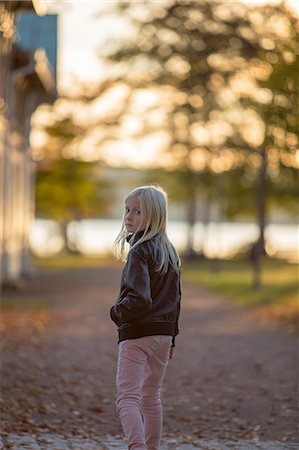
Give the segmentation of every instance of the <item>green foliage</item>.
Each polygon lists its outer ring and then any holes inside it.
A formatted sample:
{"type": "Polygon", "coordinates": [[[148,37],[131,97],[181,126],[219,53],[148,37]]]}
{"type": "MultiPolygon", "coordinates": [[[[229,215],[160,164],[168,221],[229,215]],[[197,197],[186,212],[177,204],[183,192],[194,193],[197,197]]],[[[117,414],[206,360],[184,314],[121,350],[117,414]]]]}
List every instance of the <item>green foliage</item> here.
{"type": "Polygon", "coordinates": [[[53,123],[45,127],[45,130],[49,137],[49,138],[53,138],[57,139],[61,146],[62,142],[66,144],[70,143],[82,133],[85,131],[85,128],[74,123],[73,119],[69,116],[61,118],[63,119],[58,119],[53,123]]]}
{"type": "Polygon", "coordinates": [[[298,194],[298,171],[299,116],[299,33],[298,18],[294,17],[282,8],[277,11],[277,17],[284,18],[288,36],[283,39],[274,40],[273,32],[265,33],[264,39],[268,39],[268,46],[273,48],[264,51],[260,56],[262,67],[267,76],[261,74],[258,84],[267,97],[262,101],[255,98],[250,94],[242,99],[244,105],[257,109],[265,125],[265,136],[263,145],[266,150],[267,178],[267,190],[268,206],[277,206],[290,212],[298,213],[298,207],[296,199],[298,194]]]}
{"type": "Polygon", "coordinates": [[[36,178],[36,210],[37,216],[55,220],[60,224],[62,234],[68,247],[76,250],[76,243],[70,243],[67,231],[68,222],[77,221],[87,218],[103,216],[109,213],[113,200],[113,191],[110,183],[101,179],[101,168],[99,163],[83,161],[77,158],[78,141],[86,132],[86,127],[78,124],[70,114],[63,117],[57,117],[54,110],[51,122],[50,120],[44,130],[47,134],[48,139],[44,148],[45,158],[38,163],[36,178]]]}
{"type": "Polygon", "coordinates": [[[72,159],[61,159],[49,161],[46,167],[40,167],[37,172],[36,181],[36,205],[37,215],[53,219],[63,223],[90,217],[99,216],[108,212],[111,200],[110,186],[103,182],[98,180],[94,169],[97,167],[94,163],[83,162],[72,159]]]}

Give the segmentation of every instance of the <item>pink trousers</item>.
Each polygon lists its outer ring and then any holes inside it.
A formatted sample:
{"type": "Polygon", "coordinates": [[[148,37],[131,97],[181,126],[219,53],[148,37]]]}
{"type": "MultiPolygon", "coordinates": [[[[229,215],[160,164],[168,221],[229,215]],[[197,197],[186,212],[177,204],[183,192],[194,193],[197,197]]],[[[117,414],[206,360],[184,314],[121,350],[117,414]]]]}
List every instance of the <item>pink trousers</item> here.
{"type": "Polygon", "coordinates": [[[157,335],[153,336],[147,336],[135,339],[130,339],[120,342],[119,347],[117,373],[116,381],[117,393],[116,405],[123,430],[130,450],[160,450],[160,445],[163,419],[160,393],[163,380],[167,366],[172,337],[163,335],[157,335]]]}

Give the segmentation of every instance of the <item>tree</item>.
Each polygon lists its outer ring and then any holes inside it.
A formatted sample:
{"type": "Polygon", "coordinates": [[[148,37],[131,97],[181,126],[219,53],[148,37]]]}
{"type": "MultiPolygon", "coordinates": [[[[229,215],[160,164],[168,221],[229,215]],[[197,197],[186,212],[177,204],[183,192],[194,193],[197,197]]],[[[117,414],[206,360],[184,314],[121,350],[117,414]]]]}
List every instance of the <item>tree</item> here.
{"type": "MultiPolygon", "coordinates": [[[[198,191],[208,191],[204,176],[208,171],[215,182],[208,185],[213,191],[219,173],[225,172],[227,192],[217,192],[228,197],[220,202],[226,204],[226,214],[231,216],[242,213],[258,211],[258,219],[261,236],[265,226],[265,184],[262,177],[268,176],[269,164],[266,164],[265,133],[269,134],[269,116],[277,106],[266,99],[272,95],[273,83],[268,77],[283,52],[290,70],[290,61],[297,62],[298,45],[295,38],[298,28],[297,21],[293,14],[282,5],[250,9],[237,2],[219,2],[174,0],[165,2],[120,3],[119,10],[135,28],[136,34],[132,39],[108,46],[106,53],[109,59],[120,64],[123,69],[122,77],[136,91],[148,89],[159,91],[159,107],[164,106],[167,120],[159,122],[158,127],[167,128],[169,135],[168,146],[173,157],[174,166],[181,167],[181,177],[176,178],[191,205],[188,220],[192,229],[196,215],[196,200],[198,191]],[[192,189],[187,189],[185,174],[187,170],[188,185],[192,184],[192,189]],[[259,84],[261,78],[268,84],[268,88],[259,84]],[[255,101],[246,103],[243,99],[249,97],[255,101]],[[254,201],[256,189],[258,202],[254,201]],[[254,127],[260,132],[251,132],[254,127]],[[249,200],[243,202],[243,195],[249,200]],[[267,114],[262,110],[266,106],[267,114]]],[[[285,179],[285,193],[288,198],[289,171],[293,179],[293,169],[272,161],[273,170],[279,174],[275,181],[272,176],[267,196],[273,198],[278,186],[277,180],[285,179]]],[[[143,132],[150,133],[156,126],[151,120],[151,114],[145,114],[143,132]]],[[[273,94],[279,102],[286,103],[287,96],[273,94]]],[[[294,77],[299,71],[293,70],[293,90],[299,92],[294,77]]],[[[295,132],[291,131],[289,140],[296,143],[295,132]]],[[[292,123],[296,114],[294,107],[289,115],[292,123]]],[[[264,249],[264,237],[259,244],[264,249]]]]}
{"type": "MultiPolygon", "coordinates": [[[[284,36],[277,40],[273,27],[264,24],[265,30],[263,34],[264,44],[264,50],[260,58],[260,68],[262,72],[258,80],[258,84],[264,94],[264,98],[255,98],[250,95],[246,95],[244,103],[258,109],[260,117],[265,125],[263,141],[258,149],[259,162],[257,172],[256,203],[259,228],[259,237],[252,249],[252,254],[254,266],[254,287],[258,288],[261,284],[260,275],[260,261],[265,252],[265,228],[267,221],[267,210],[272,202],[284,209],[298,211],[296,199],[298,192],[296,165],[298,167],[296,160],[298,156],[299,128],[299,32],[298,20],[282,6],[274,10],[276,17],[280,22],[284,36]]],[[[273,22],[273,9],[269,10],[266,7],[266,12],[273,22]]],[[[260,20],[266,15],[263,11],[263,17],[259,14],[260,20]]]]}
{"type": "MultiPolygon", "coordinates": [[[[119,41],[119,47],[114,43],[105,49],[108,59],[118,63],[123,70],[121,77],[137,93],[143,90],[159,91],[158,103],[160,108],[164,108],[165,120],[158,123],[158,129],[167,129],[169,139],[166,145],[169,149],[176,167],[181,167],[181,184],[185,183],[185,172],[188,172],[188,183],[193,185],[193,189],[183,189],[189,204],[188,220],[192,229],[196,215],[198,191],[207,191],[205,172],[216,179],[221,171],[227,171],[248,165],[246,154],[256,150],[256,143],[251,144],[243,133],[244,109],[240,102],[241,95],[234,87],[240,73],[247,72],[264,58],[265,52],[263,41],[263,31],[254,26],[254,13],[241,4],[203,1],[197,2],[181,0],[153,3],[119,3],[119,10],[135,28],[136,34],[133,38],[119,41]]],[[[151,111],[143,117],[144,127],[139,133],[150,133],[157,129],[157,124],[152,119],[151,111]]],[[[279,11],[273,7],[271,10],[262,10],[261,15],[279,11]]],[[[127,112],[133,112],[133,103],[128,103],[127,112]]]]}
{"type": "Polygon", "coordinates": [[[59,223],[67,251],[77,251],[77,243],[70,240],[68,233],[68,224],[73,221],[77,222],[85,218],[94,217],[108,213],[113,199],[113,191],[110,183],[100,178],[100,164],[78,160],[74,156],[64,157],[63,154],[69,146],[73,144],[79,133],[80,129],[69,117],[62,120],[54,122],[46,128],[48,135],[48,142],[44,153],[49,155],[39,163],[36,178],[36,206],[37,216],[54,219],[59,223]],[[109,195],[109,203],[107,200],[109,195]]]}

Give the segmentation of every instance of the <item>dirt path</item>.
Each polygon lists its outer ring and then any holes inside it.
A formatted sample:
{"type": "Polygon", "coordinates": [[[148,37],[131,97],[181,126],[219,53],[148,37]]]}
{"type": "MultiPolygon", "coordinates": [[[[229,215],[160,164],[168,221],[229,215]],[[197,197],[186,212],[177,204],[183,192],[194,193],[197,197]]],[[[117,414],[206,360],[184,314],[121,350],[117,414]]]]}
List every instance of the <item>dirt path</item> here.
{"type": "MultiPolygon", "coordinates": [[[[2,313],[3,321],[2,393],[4,408],[2,424],[3,433],[30,433],[51,432],[84,436],[91,438],[122,434],[114,406],[116,358],[117,351],[116,330],[109,318],[109,309],[118,292],[120,268],[111,266],[68,271],[44,272],[20,293],[7,293],[2,313]],[[21,297],[24,307],[19,306],[21,297]]],[[[296,407],[298,400],[298,336],[260,322],[244,309],[239,309],[196,286],[184,285],[181,324],[181,334],[177,340],[175,359],[170,362],[163,393],[165,416],[165,435],[192,437],[217,440],[248,439],[258,438],[265,441],[299,442],[296,407]]]]}

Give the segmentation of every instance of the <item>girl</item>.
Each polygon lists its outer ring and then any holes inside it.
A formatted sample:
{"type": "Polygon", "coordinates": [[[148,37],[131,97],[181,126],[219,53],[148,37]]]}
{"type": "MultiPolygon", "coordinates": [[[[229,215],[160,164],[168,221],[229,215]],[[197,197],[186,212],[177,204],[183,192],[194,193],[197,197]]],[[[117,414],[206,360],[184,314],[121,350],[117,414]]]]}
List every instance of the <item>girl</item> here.
{"type": "Polygon", "coordinates": [[[161,387],[168,361],[173,355],[175,337],[178,333],[178,321],[180,310],[181,291],[180,287],[179,256],[166,235],[167,209],[167,196],[163,188],[152,186],[143,186],[135,189],[128,194],[125,200],[125,211],[121,230],[115,241],[118,257],[124,258],[125,242],[129,242],[130,248],[123,272],[119,297],[111,309],[111,317],[118,327],[119,345],[116,383],[117,391],[116,405],[125,436],[128,442],[128,448],[132,450],[160,450],[160,445],[162,426],[162,408],[160,396],[161,387]]]}

